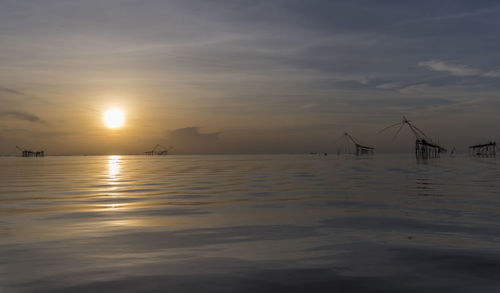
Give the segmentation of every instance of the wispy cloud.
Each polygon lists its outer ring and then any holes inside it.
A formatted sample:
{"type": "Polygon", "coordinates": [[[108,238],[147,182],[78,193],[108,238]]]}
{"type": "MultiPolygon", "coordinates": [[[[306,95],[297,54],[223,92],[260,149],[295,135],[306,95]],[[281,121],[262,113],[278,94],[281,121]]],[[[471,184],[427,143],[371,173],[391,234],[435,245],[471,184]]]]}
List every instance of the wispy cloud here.
{"type": "Polygon", "coordinates": [[[457,76],[471,76],[480,75],[481,73],[479,70],[471,68],[465,65],[454,64],[439,60],[435,59],[433,60],[418,62],[418,66],[427,68],[427,69],[440,72],[446,72],[452,75],[457,76]]]}
{"type": "Polygon", "coordinates": [[[482,76],[486,77],[490,77],[494,78],[496,77],[500,77],[500,70],[495,70],[497,71],[489,71],[482,74],[482,76]]]}
{"type": "Polygon", "coordinates": [[[9,93],[12,94],[25,96],[25,94],[24,93],[17,90],[12,89],[7,87],[1,87],[0,85],[0,91],[3,92],[9,93]]]}
{"type": "Polygon", "coordinates": [[[391,89],[395,89],[399,87],[401,85],[394,83],[385,83],[383,84],[377,85],[376,87],[380,89],[387,89],[387,90],[391,89]]]}
{"type": "MultiPolygon", "coordinates": [[[[3,102],[5,102],[6,98],[10,98],[12,100],[17,100],[20,98],[22,98],[26,100],[30,100],[35,101],[39,103],[49,104],[53,104],[51,102],[43,98],[41,98],[36,95],[32,95],[31,93],[27,93],[19,90],[8,87],[2,86],[0,86],[0,94],[1,98],[5,98],[3,102]]],[[[1,103],[3,101],[1,100],[0,100],[1,103]]]]}
{"type": "Polygon", "coordinates": [[[466,65],[456,64],[451,63],[436,59],[433,60],[418,62],[418,66],[427,68],[428,69],[434,71],[442,72],[446,72],[454,76],[459,76],[463,77],[468,76],[480,76],[484,77],[493,78],[500,77],[500,70],[487,71],[483,71],[478,69],[472,68],[466,65]]]}
{"type": "Polygon", "coordinates": [[[22,120],[27,121],[34,123],[45,123],[41,118],[34,114],[26,112],[18,111],[2,111],[1,113],[0,111],[0,116],[8,117],[14,119],[22,120]]]}
{"type": "Polygon", "coordinates": [[[430,85],[425,83],[421,84],[412,85],[399,89],[398,91],[403,94],[416,94],[426,92],[430,87],[430,85]]]}
{"type": "Polygon", "coordinates": [[[318,106],[318,104],[316,103],[307,103],[309,104],[305,104],[301,106],[301,108],[306,109],[314,108],[318,106]]]}

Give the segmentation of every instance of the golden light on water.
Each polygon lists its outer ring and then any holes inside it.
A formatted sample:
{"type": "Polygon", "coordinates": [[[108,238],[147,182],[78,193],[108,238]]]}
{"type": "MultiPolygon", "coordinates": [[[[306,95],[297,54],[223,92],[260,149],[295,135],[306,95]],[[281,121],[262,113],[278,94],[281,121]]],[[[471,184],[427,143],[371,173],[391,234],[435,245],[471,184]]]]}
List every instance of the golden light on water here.
{"type": "Polygon", "coordinates": [[[109,156],[108,161],[108,173],[111,179],[116,179],[120,172],[120,156],[109,156]]]}
{"type": "Polygon", "coordinates": [[[119,109],[109,109],[111,110],[107,110],[104,114],[104,121],[107,127],[112,128],[117,128],[121,127],[124,123],[125,119],[125,116],[123,111],[119,109]]]}

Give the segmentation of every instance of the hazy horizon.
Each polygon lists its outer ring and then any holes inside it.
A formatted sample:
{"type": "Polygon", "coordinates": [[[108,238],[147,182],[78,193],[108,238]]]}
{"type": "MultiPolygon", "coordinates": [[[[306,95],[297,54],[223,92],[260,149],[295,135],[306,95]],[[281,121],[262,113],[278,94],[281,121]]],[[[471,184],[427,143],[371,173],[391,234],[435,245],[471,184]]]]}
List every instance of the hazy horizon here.
{"type": "Polygon", "coordinates": [[[132,0],[84,1],[0,1],[0,61],[0,155],[18,155],[17,145],[27,149],[44,150],[49,154],[141,154],[157,144],[174,147],[174,154],[244,154],[334,152],[340,147],[333,142],[346,130],[365,144],[376,147],[379,153],[413,151],[414,136],[406,128],[393,140],[396,129],[380,134],[379,130],[406,117],[446,148],[466,151],[467,146],[498,139],[500,135],[498,122],[500,66],[498,31],[500,5],[494,1],[268,1],[136,1],[132,0]],[[112,130],[103,123],[103,113],[110,108],[120,108],[126,117],[123,126],[112,130]]]}

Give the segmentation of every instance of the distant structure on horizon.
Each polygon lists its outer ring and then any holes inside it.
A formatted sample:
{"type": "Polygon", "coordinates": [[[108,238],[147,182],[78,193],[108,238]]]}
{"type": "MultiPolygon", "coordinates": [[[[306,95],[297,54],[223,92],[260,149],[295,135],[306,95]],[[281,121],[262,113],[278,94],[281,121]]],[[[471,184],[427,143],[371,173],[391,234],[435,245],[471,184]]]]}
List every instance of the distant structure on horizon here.
{"type": "Polygon", "coordinates": [[[394,140],[403,127],[406,125],[410,128],[416,139],[415,144],[415,154],[418,159],[426,159],[435,158],[439,157],[441,153],[446,153],[447,149],[435,143],[421,130],[414,125],[403,115],[403,120],[395,124],[389,126],[378,132],[380,133],[393,127],[400,126],[394,136],[394,140]]]}
{"type": "Polygon", "coordinates": [[[469,146],[469,155],[473,156],[484,157],[495,157],[496,155],[497,148],[496,143],[495,141],[491,141],[488,143],[469,146]]]}
{"type": "Polygon", "coordinates": [[[21,151],[22,157],[44,157],[45,155],[44,150],[38,151],[33,151],[24,149],[16,145],[16,148],[21,151]]]}
{"type": "Polygon", "coordinates": [[[171,146],[167,148],[160,145],[161,144],[156,144],[152,150],[151,151],[143,152],[147,155],[168,155],[170,150],[174,148],[171,146]],[[158,150],[159,149],[161,150],[158,150]]]}

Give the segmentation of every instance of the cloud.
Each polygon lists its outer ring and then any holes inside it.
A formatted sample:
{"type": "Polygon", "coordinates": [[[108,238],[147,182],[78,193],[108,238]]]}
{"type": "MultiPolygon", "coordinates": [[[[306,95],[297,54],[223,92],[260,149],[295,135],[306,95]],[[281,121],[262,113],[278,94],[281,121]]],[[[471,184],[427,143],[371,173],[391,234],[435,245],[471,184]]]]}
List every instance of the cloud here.
{"type": "Polygon", "coordinates": [[[21,92],[10,88],[4,87],[0,87],[0,91],[2,92],[6,92],[12,94],[18,95],[22,95],[24,96],[25,94],[21,92]]]}
{"type": "Polygon", "coordinates": [[[500,77],[500,70],[495,70],[497,71],[491,71],[483,73],[482,76],[487,77],[492,77],[492,78],[496,77],[500,77]]]}
{"type": "Polygon", "coordinates": [[[17,134],[24,133],[31,134],[31,132],[29,130],[16,128],[10,128],[6,129],[3,129],[0,131],[4,134],[17,134]]]}
{"type": "Polygon", "coordinates": [[[395,83],[386,83],[382,84],[375,86],[380,89],[394,89],[399,87],[399,85],[395,83]]]}
{"type": "Polygon", "coordinates": [[[187,128],[182,128],[174,130],[169,132],[169,139],[174,142],[189,143],[208,143],[218,141],[220,132],[210,133],[199,133],[199,127],[185,127],[187,128]]]}
{"type": "Polygon", "coordinates": [[[440,72],[447,72],[454,76],[462,76],[460,77],[469,76],[478,76],[490,78],[495,78],[500,77],[500,70],[495,70],[484,72],[480,70],[472,68],[466,65],[459,65],[446,62],[439,60],[435,59],[433,60],[418,62],[418,66],[427,68],[427,69],[440,72]]]}
{"type": "Polygon", "coordinates": [[[201,154],[216,153],[220,153],[220,147],[219,138],[220,132],[206,133],[200,133],[199,127],[194,126],[192,127],[187,127],[178,129],[168,132],[167,144],[174,146],[176,154],[183,154],[192,153],[201,154]]]}
{"type": "Polygon", "coordinates": [[[27,112],[15,111],[2,111],[4,112],[0,112],[0,116],[9,117],[15,119],[27,121],[34,123],[44,123],[44,121],[39,117],[33,114],[27,112]]]}
{"type": "Polygon", "coordinates": [[[421,84],[412,85],[399,89],[399,92],[403,94],[420,94],[426,92],[430,87],[430,85],[425,83],[421,84]]]}
{"type": "Polygon", "coordinates": [[[481,73],[479,70],[471,68],[465,65],[459,65],[446,62],[439,60],[435,59],[433,60],[418,62],[418,66],[427,68],[427,69],[440,72],[446,72],[452,75],[457,76],[471,76],[480,75],[481,73]]]}
{"type": "MultiPolygon", "coordinates": [[[[8,99],[12,101],[18,101],[22,99],[25,101],[30,100],[39,103],[52,104],[51,102],[47,101],[47,100],[31,94],[21,91],[14,89],[8,87],[0,86],[0,91],[1,97],[0,102],[4,104],[6,103],[8,99]]],[[[14,103],[18,104],[17,102],[14,103]]]]}
{"type": "Polygon", "coordinates": [[[319,105],[316,103],[307,103],[309,104],[305,104],[301,106],[301,108],[306,109],[315,108],[319,105]]]}
{"type": "Polygon", "coordinates": [[[416,98],[408,97],[410,98],[391,99],[393,98],[380,98],[374,99],[368,103],[363,101],[359,101],[358,103],[362,103],[369,107],[374,107],[378,109],[382,108],[387,109],[428,109],[432,107],[457,104],[459,102],[448,98],[424,97],[420,97],[416,98]]]}

